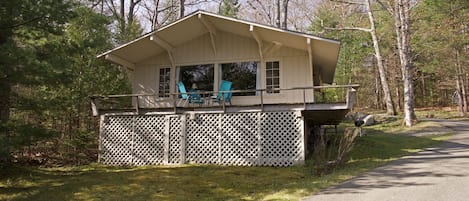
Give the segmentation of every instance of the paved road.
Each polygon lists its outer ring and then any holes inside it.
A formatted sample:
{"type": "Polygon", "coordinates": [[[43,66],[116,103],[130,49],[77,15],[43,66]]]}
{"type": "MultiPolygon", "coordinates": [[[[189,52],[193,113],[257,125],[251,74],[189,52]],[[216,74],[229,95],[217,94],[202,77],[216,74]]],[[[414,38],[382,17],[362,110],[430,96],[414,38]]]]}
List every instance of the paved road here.
{"type": "Polygon", "coordinates": [[[455,135],[447,142],[441,144],[434,148],[430,148],[411,156],[404,157],[385,166],[378,168],[356,178],[325,190],[314,196],[305,199],[311,201],[384,201],[388,200],[397,201],[469,201],[469,122],[457,121],[437,120],[442,124],[454,130],[455,135]]]}

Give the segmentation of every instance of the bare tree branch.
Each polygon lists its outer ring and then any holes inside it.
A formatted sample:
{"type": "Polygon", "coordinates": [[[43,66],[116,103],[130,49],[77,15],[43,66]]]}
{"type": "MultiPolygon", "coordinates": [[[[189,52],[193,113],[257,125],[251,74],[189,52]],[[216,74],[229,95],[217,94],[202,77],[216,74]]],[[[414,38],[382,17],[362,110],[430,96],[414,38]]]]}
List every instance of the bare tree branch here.
{"type": "Polygon", "coordinates": [[[328,27],[324,27],[325,30],[337,30],[344,31],[342,30],[358,31],[370,32],[373,30],[364,28],[358,27],[348,27],[336,28],[328,27]]]}
{"type": "Polygon", "coordinates": [[[332,0],[330,1],[341,3],[356,5],[366,5],[365,3],[361,2],[352,1],[338,0],[332,0]]]}
{"type": "Polygon", "coordinates": [[[381,7],[387,11],[388,11],[389,14],[393,15],[394,10],[393,9],[391,5],[389,5],[389,2],[387,6],[384,2],[383,2],[380,0],[376,0],[376,1],[381,7]]]}
{"type": "Polygon", "coordinates": [[[42,15],[38,17],[30,19],[20,23],[4,27],[0,27],[0,30],[5,29],[11,29],[25,25],[31,23],[35,21],[39,21],[41,19],[46,17],[45,13],[44,15],[42,15]]]}

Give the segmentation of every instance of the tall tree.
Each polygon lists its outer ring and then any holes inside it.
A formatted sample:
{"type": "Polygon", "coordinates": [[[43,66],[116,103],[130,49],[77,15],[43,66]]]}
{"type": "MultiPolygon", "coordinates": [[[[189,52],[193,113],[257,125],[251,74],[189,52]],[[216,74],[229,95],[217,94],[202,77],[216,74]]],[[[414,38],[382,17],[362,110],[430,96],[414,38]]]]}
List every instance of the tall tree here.
{"type": "Polygon", "coordinates": [[[288,12],[289,2],[291,1],[287,0],[284,0],[283,3],[283,17],[284,17],[283,21],[282,26],[284,29],[288,29],[287,24],[288,26],[288,12]]]}
{"type": "Polygon", "coordinates": [[[421,72],[422,80],[429,79],[426,83],[431,84],[434,89],[430,88],[429,91],[435,90],[438,97],[445,97],[443,92],[456,89],[454,96],[458,99],[457,101],[460,114],[463,116],[467,110],[467,76],[464,67],[468,60],[467,47],[469,43],[468,32],[465,30],[468,25],[467,19],[469,15],[467,11],[469,8],[469,2],[464,0],[445,1],[443,0],[424,0],[416,9],[415,16],[419,18],[419,23],[415,23],[415,36],[412,43],[415,45],[416,65],[421,72]]]}
{"type": "Polygon", "coordinates": [[[108,9],[112,14],[113,18],[117,21],[117,27],[118,31],[117,31],[115,39],[117,43],[121,43],[126,42],[131,39],[133,39],[141,34],[142,30],[141,29],[140,24],[136,18],[137,14],[137,8],[142,1],[143,0],[131,0],[127,2],[126,0],[119,0],[118,3],[113,0],[106,0],[106,4],[108,9]]]}
{"type": "Polygon", "coordinates": [[[247,4],[251,13],[250,19],[254,19],[259,22],[266,23],[270,25],[275,26],[279,28],[286,28],[288,21],[288,16],[289,0],[254,0],[252,1],[247,1],[247,4]]]}
{"type": "Polygon", "coordinates": [[[395,0],[394,5],[394,11],[395,27],[397,44],[401,67],[402,72],[402,76],[404,88],[404,122],[406,126],[410,126],[414,125],[417,118],[416,117],[414,109],[414,98],[413,67],[413,62],[410,39],[411,35],[410,28],[411,24],[410,5],[410,0],[395,0]]]}
{"type": "Polygon", "coordinates": [[[398,52],[400,64],[403,83],[404,109],[404,123],[406,126],[410,126],[414,125],[417,119],[415,113],[414,87],[413,78],[414,70],[412,53],[411,46],[411,0],[375,0],[388,11],[394,19],[394,27],[396,35],[397,52],[398,52]]]}
{"type": "Polygon", "coordinates": [[[42,1],[30,0],[20,0],[16,1],[1,1],[0,4],[0,99],[0,121],[4,122],[9,120],[12,91],[12,87],[20,83],[32,83],[40,79],[34,74],[38,72],[47,73],[47,68],[42,67],[46,62],[36,60],[42,53],[38,48],[45,45],[47,36],[55,34],[61,34],[61,29],[67,20],[72,14],[70,10],[71,2],[64,0],[46,0],[42,1]],[[25,44],[24,41],[33,42],[25,44]]]}
{"type": "Polygon", "coordinates": [[[179,19],[184,17],[185,15],[185,5],[186,7],[185,2],[185,0],[180,0],[179,9],[179,19]]]}
{"type": "Polygon", "coordinates": [[[279,28],[281,28],[281,0],[277,0],[276,3],[276,26],[279,28]]]}
{"type": "MultiPolygon", "coordinates": [[[[386,105],[387,114],[394,115],[396,114],[396,112],[391,94],[391,91],[388,83],[388,79],[386,73],[386,69],[384,65],[382,55],[381,57],[381,52],[376,30],[375,19],[372,9],[370,0],[365,0],[362,2],[356,2],[338,1],[338,2],[347,4],[363,6],[368,18],[370,28],[352,27],[327,28],[325,29],[340,30],[355,30],[368,32],[371,36],[375,53],[374,55],[376,58],[379,75],[381,87],[382,87],[383,94],[386,105]]],[[[334,1],[336,0],[331,0],[334,1]]]]}

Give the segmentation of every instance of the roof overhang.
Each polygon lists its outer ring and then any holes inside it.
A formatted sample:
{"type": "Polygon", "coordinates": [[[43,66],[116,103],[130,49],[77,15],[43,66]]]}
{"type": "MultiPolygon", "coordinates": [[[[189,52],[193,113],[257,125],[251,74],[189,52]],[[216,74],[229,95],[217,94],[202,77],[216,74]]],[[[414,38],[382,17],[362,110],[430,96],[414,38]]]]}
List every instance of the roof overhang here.
{"type": "MultiPolygon", "coordinates": [[[[114,63],[130,68],[134,68],[136,64],[156,55],[163,53],[167,53],[171,62],[173,63],[172,52],[174,48],[200,36],[209,33],[211,37],[217,34],[217,31],[223,31],[250,38],[254,38],[259,45],[270,43],[271,50],[277,46],[284,46],[306,51],[311,54],[314,67],[314,73],[321,75],[321,81],[325,83],[332,83],[339,54],[340,44],[338,41],[323,38],[303,33],[280,29],[256,23],[223,16],[203,11],[197,11],[164,27],[146,34],[134,40],[98,55],[98,58],[104,58],[114,63]]],[[[212,38],[212,45],[215,52],[217,51],[212,38]]],[[[260,55],[262,58],[262,53],[260,50],[260,55]]]]}

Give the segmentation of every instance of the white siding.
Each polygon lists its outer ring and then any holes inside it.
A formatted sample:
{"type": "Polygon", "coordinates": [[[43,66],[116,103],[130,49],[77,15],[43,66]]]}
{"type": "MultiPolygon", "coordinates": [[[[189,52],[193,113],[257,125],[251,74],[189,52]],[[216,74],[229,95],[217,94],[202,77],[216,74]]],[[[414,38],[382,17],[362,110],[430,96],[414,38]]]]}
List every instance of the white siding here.
{"type": "MultiPolygon", "coordinates": [[[[258,49],[258,45],[253,38],[243,37],[229,33],[219,31],[215,36],[216,54],[213,48],[209,34],[204,35],[179,46],[174,49],[173,56],[175,64],[172,67],[172,79],[171,91],[176,92],[174,85],[175,81],[175,67],[184,65],[205,64],[212,63],[218,65],[219,63],[241,61],[260,61],[260,57],[258,49]]],[[[288,88],[312,86],[311,71],[308,64],[308,57],[307,52],[283,46],[274,50],[268,51],[273,45],[269,42],[263,42],[263,51],[269,54],[264,54],[264,60],[261,67],[262,88],[265,88],[265,61],[280,61],[280,83],[282,89],[288,88]]],[[[158,93],[158,68],[171,65],[168,54],[166,52],[148,59],[137,65],[134,71],[133,88],[133,93],[150,93],[154,94],[158,93]]],[[[298,103],[303,101],[303,93],[301,89],[296,91],[283,91],[279,94],[264,94],[264,103],[298,103]]],[[[154,98],[145,98],[139,102],[142,107],[169,106],[170,102],[162,103],[162,99],[154,98]]],[[[233,97],[232,104],[244,104],[248,105],[260,103],[260,96],[254,96],[252,97],[233,97]]],[[[311,95],[307,95],[307,99],[312,99],[311,95]]]]}

